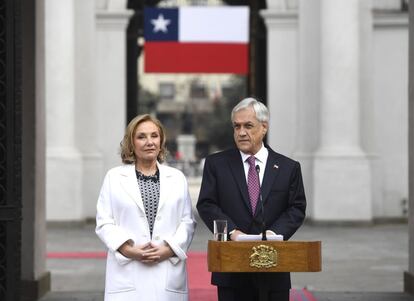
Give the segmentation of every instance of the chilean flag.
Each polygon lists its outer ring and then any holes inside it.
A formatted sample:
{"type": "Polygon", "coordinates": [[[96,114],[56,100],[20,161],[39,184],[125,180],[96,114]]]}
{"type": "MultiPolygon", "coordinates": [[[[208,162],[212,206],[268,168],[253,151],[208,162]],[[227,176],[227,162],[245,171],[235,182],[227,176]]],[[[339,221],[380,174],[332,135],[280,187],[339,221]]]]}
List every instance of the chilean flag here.
{"type": "Polygon", "coordinates": [[[170,73],[225,73],[248,74],[249,13],[248,6],[237,6],[201,7],[187,6],[178,8],[144,8],[144,35],[145,39],[144,50],[145,57],[144,68],[145,72],[170,73]]]}

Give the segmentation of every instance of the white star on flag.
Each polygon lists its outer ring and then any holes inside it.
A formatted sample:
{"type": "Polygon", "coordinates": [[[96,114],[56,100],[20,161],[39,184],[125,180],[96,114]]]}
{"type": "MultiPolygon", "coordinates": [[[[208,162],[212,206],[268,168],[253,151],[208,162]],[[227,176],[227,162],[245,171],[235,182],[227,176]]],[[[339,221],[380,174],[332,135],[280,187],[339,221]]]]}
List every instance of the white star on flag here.
{"type": "Polygon", "coordinates": [[[163,14],[159,14],[157,18],[158,19],[152,19],[151,22],[154,25],[153,32],[156,32],[161,31],[166,33],[167,32],[168,32],[167,26],[169,25],[171,21],[167,19],[164,19],[164,18],[163,14]]]}

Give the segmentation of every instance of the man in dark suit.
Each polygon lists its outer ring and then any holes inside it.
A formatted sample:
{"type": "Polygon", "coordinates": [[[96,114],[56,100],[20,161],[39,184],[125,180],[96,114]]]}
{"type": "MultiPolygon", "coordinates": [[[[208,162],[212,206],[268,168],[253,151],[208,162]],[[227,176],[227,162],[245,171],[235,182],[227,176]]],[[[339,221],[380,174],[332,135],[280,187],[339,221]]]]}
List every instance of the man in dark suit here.
{"type": "MultiPolygon", "coordinates": [[[[262,234],[263,226],[262,219],[265,218],[265,230],[268,235],[275,234],[283,235],[284,240],[288,240],[302,224],[305,217],[306,200],[299,163],[276,152],[264,145],[263,140],[268,130],[269,112],[265,105],[253,98],[246,98],[234,107],[231,116],[234,132],[234,138],[237,148],[209,155],[205,161],[203,176],[197,207],[200,216],[207,226],[213,232],[213,221],[217,219],[228,220],[228,237],[232,240],[237,240],[237,236],[241,234],[262,234]],[[249,183],[253,181],[253,168],[256,173],[256,182],[260,182],[264,211],[261,210],[260,198],[249,183]]],[[[260,300],[267,300],[288,301],[291,285],[289,273],[212,273],[212,284],[217,285],[219,301],[260,300]]]]}

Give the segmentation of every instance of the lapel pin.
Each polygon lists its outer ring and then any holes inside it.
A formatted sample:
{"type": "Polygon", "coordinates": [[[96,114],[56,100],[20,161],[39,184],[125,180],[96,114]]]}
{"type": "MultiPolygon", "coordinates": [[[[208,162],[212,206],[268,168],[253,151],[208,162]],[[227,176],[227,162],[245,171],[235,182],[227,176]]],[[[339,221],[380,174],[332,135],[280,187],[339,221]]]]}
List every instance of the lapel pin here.
{"type": "Polygon", "coordinates": [[[274,169],[278,169],[280,167],[278,165],[274,164],[273,167],[274,169]]]}

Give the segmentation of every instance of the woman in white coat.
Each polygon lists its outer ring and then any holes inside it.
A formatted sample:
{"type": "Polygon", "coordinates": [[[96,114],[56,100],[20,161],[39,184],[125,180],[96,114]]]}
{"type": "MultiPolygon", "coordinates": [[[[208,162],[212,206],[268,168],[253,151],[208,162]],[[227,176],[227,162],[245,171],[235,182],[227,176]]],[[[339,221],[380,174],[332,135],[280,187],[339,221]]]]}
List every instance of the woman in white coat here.
{"type": "Polygon", "coordinates": [[[195,226],[186,178],[179,170],[161,164],[165,156],[165,132],[160,122],[149,115],[141,115],[134,118],[127,127],[121,145],[121,157],[124,165],[109,170],[105,177],[97,204],[96,233],[108,248],[105,288],[105,301],[132,300],[183,301],[188,300],[188,291],[186,265],[186,253],[192,240],[195,226]]]}

